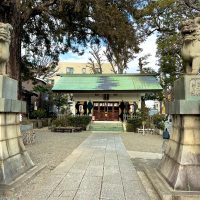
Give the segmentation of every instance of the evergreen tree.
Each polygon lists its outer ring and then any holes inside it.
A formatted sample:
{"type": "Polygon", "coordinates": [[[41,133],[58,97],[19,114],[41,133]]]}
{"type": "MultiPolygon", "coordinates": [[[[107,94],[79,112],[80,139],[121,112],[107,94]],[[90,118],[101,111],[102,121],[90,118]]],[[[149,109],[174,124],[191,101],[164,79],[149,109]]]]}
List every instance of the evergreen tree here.
{"type": "Polygon", "coordinates": [[[137,49],[138,39],[131,19],[132,13],[131,9],[134,0],[121,1],[89,0],[42,0],[38,1],[28,0],[2,0],[0,3],[0,21],[10,23],[13,27],[10,57],[8,71],[11,77],[20,80],[21,72],[26,72],[26,76],[28,76],[27,63],[30,70],[32,66],[32,55],[38,55],[38,58],[46,56],[51,57],[56,63],[60,53],[65,53],[70,50],[74,52],[82,54],[83,52],[83,48],[89,43],[87,42],[98,43],[103,38],[104,42],[112,46],[113,50],[121,52],[125,44],[130,42],[130,49],[137,49]],[[26,51],[22,60],[22,54],[21,49],[25,49],[26,51]],[[126,36],[131,38],[129,40],[125,40],[126,36]]]}
{"type": "Polygon", "coordinates": [[[194,10],[194,5],[199,6],[200,5],[197,1],[189,0],[183,0],[185,1],[177,0],[167,0],[151,1],[145,0],[147,1],[138,1],[137,7],[141,9],[135,9],[135,15],[141,28],[141,32],[147,37],[153,33],[157,34],[157,54],[159,69],[161,84],[164,90],[164,95],[167,99],[170,95],[171,96],[173,84],[176,79],[182,74],[183,70],[183,66],[181,54],[182,41],[182,37],[179,30],[179,27],[182,22],[187,19],[192,18],[198,15],[198,9],[194,10]]]}

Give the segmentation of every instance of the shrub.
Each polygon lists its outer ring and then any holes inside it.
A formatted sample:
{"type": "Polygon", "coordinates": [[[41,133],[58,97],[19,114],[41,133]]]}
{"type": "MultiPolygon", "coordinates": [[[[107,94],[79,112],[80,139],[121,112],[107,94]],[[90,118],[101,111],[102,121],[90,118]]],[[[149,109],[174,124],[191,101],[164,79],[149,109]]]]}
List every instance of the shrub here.
{"type": "Polygon", "coordinates": [[[68,117],[67,117],[69,125],[71,126],[78,127],[86,128],[89,123],[90,123],[91,119],[91,117],[89,116],[70,116],[68,117]]]}
{"type": "Polygon", "coordinates": [[[53,125],[57,127],[61,126],[62,127],[68,126],[68,121],[64,118],[56,118],[58,119],[54,119],[52,122],[52,126],[53,125]]]}
{"type": "Polygon", "coordinates": [[[138,130],[136,129],[142,126],[142,121],[140,117],[138,117],[136,118],[128,119],[127,122],[127,128],[126,126],[127,132],[135,132],[138,130]]]}
{"type": "Polygon", "coordinates": [[[46,111],[43,109],[37,109],[39,110],[35,110],[31,113],[31,117],[37,119],[45,118],[47,115],[46,111]]]}
{"type": "Polygon", "coordinates": [[[166,117],[165,119],[165,115],[161,114],[156,114],[152,116],[153,124],[154,124],[156,128],[163,130],[164,130],[165,126],[164,121],[165,123],[166,117]]]}
{"type": "Polygon", "coordinates": [[[86,129],[87,125],[90,123],[91,119],[91,117],[87,116],[64,116],[66,117],[58,118],[52,121],[52,125],[56,126],[56,127],[60,126],[67,127],[65,126],[81,127],[85,129],[86,129]]]}
{"type": "Polygon", "coordinates": [[[47,116],[49,118],[56,119],[57,117],[57,113],[53,112],[49,112],[47,116]]]}

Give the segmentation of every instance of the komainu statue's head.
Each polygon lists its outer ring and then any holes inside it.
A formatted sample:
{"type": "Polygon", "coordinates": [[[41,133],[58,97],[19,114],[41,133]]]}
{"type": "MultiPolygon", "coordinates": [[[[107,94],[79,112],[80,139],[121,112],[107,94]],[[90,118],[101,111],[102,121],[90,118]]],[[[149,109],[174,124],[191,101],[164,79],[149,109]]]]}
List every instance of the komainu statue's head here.
{"type": "Polygon", "coordinates": [[[196,18],[184,21],[181,25],[180,28],[181,34],[182,32],[184,42],[190,42],[195,40],[199,40],[200,38],[200,17],[196,17],[196,18]]]}
{"type": "Polygon", "coordinates": [[[181,50],[181,54],[184,62],[183,62],[186,75],[187,74],[191,74],[195,75],[199,73],[200,71],[200,17],[196,17],[196,18],[184,21],[181,25],[180,28],[181,33],[183,37],[183,45],[181,50]]]}
{"type": "Polygon", "coordinates": [[[12,26],[9,24],[8,23],[4,23],[0,22],[0,63],[1,67],[2,65],[4,66],[9,58],[9,47],[11,38],[10,33],[11,29],[12,31],[12,26]]]}

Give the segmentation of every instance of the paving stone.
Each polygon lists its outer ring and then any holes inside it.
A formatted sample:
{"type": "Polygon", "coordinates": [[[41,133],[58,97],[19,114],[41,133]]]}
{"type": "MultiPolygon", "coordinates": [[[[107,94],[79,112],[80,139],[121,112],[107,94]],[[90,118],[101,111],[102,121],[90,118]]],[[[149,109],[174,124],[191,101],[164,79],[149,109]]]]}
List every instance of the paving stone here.
{"type": "Polygon", "coordinates": [[[49,198],[47,199],[49,200],[73,200],[73,197],[51,197],[49,198]]]}
{"type": "Polygon", "coordinates": [[[85,176],[98,176],[102,177],[103,175],[103,166],[89,166],[85,174],[85,176]]]}
{"type": "Polygon", "coordinates": [[[105,161],[105,165],[104,163],[105,166],[118,165],[118,161],[117,160],[115,161],[105,161]]]}
{"type": "Polygon", "coordinates": [[[137,172],[133,169],[127,166],[119,166],[120,170],[121,173],[125,173],[130,175],[128,176],[133,176],[131,175],[135,176],[136,175],[137,177],[137,172]]]}
{"type": "Polygon", "coordinates": [[[110,175],[104,175],[103,180],[103,182],[113,184],[120,184],[122,182],[121,177],[122,176],[110,175]]]}
{"type": "Polygon", "coordinates": [[[125,192],[128,191],[136,191],[145,192],[145,190],[141,182],[139,181],[123,181],[123,184],[125,192]]]}
{"type": "Polygon", "coordinates": [[[78,190],[78,191],[75,197],[74,196],[74,200],[99,200],[100,191],[92,191],[82,190],[78,190]]]}
{"type": "Polygon", "coordinates": [[[82,174],[83,175],[85,173],[86,169],[79,169],[75,167],[76,168],[71,168],[69,171],[69,173],[82,174]]]}
{"type": "Polygon", "coordinates": [[[59,197],[63,192],[63,190],[55,190],[51,193],[50,197],[59,197]]]}
{"type": "Polygon", "coordinates": [[[58,200],[73,200],[73,197],[59,197],[58,200]]]}
{"type": "Polygon", "coordinates": [[[122,184],[112,184],[103,182],[101,194],[101,198],[105,198],[118,200],[125,200],[125,198],[122,184]]]}
{"type": "Polygon", "coordinates": [[[137,181],[125,181],[123,182],[124,190],[126,198],[126,199],[130,199],[130,200],[134,198],[135,199],[139,199],[144,200],[148,199],[148,195],[147,195],[143,186],[141,182],[139,180],[137,181]]]}
{"type": "Polygon", "coordinates": [[[46,200],[58,200],[60,198],[58,197],[51,197],[46,200]]]}
{"type": "Polygon", "coordinates": [[[74,197],[77,192],[77,190],[64,190],[60,196],[61,197],[67,197],[74,198],[74,197]]]}
{"type": "Polygon", "coordinates": [[[105,159],[95,159],[91,160],[91,162],[89,164],[89,166],[102,166],[103,168],[104,160],[105,159]]]}
{"type": "Polygon", "coordinates": [[[69,161],[65,161],[62,163],[52,171],[52,174],[64,174],[68,173],[68,172],[71,168],[75,162],[73,163],[69,161]]]}
{"type": "Polygon", "coordinates": [[[69,172],[76,169],[79,170],[86,170],[89,164],[89,162],[87,163],[78,163],[71,168],[69,172]]]}
{"type": "Polygon", "coordinates": [[[109,166],[104,166],[104,175],[113,175],[120,176],[120,172],[119,167],[118,165],[107,165],[109,166]]]}
{"type": "Polygon", "coordinates": [[[105,158],[105,153],[102,153],[102,155],[95,155],[95,152],[91,160],[92,161],[99,161],[104,162],[105,158]]]}
{"type": "Polygon", "coordinates": [[[100,191],[102,182],[102,177],[86,177],[86,175],[83,179],[79,188],[81,190],[86,190],[90,191],[91,190],[96,191],[100,191]]]}
{"type": "Polygon", "coordinates": [[[124,194],[126,195],[126,200],[150,200],[147,194],[146,193],[142,193],[138,191],[134,191],[134,192],[124,194]]]}
{"type": "Polygon", "coordinates": [[[48,200],[126,200],[147,200],[148,196],[146,193],[134,167],[131,162],[125,148],[119,135],[108,133],[95,133],[89,137],[69,156],[57,168],[53,170],[52,174],[46,182],[46,185],[43,189],[43,193],[38,193],[34,198],[38,200],[46,200],[48,197],[48,200]]]}
{"type": "Polygon", "coordinates": [[[115,199],[105,198],[107,199],[103,198],[100,198],[100,200],[113,200],[115,199]]]}
{"type": "Polygon", "coordinates": [[[67,177],[61,181],[61,182],[56,188],[56,190],[77,190],[81,182],[82,178],[78,177],[75,176],[75,173],[73,177],[71,176],[72,177],[67,177]]]}

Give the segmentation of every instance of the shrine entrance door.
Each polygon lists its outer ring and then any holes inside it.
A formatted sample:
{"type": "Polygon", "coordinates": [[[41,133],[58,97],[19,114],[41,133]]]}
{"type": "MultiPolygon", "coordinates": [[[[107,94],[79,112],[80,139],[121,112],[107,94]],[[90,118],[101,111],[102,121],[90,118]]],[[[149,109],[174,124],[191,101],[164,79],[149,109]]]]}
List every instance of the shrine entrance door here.
{"type": "Polygon", "coordinates": [[[94,102],[93,107],[94,105],[93,110],[93,114],[95,117],[95,121],[119,121],[119,102],[94,102]]]}

